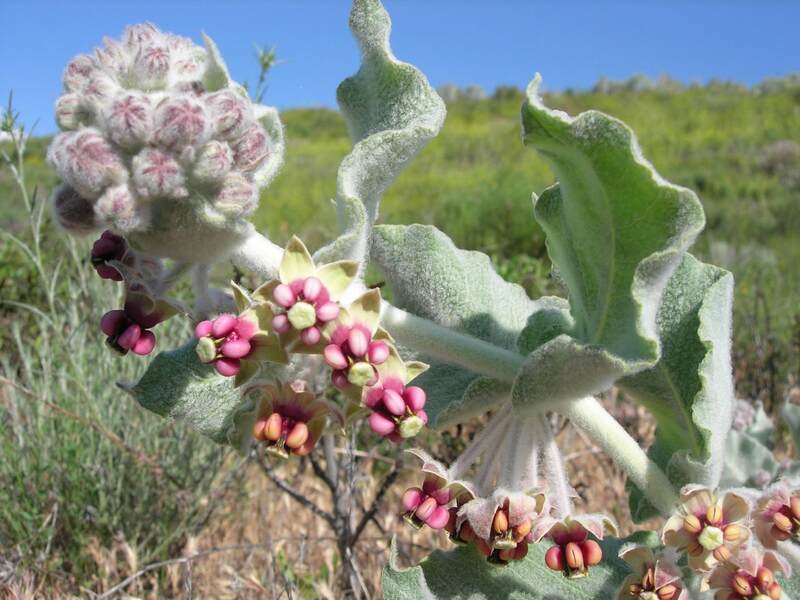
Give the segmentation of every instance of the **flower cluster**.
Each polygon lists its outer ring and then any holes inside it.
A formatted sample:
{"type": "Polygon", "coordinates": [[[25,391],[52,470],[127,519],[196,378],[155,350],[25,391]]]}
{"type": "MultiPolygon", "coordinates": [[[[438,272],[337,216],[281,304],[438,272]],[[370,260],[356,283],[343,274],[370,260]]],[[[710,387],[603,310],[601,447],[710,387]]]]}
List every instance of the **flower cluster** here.
{"type": "Polygon", "coordinates": [[[754,530],[759,540],[765,548],[775,549],[778,543],[789,540],[797,541],[800,537],[800,488],[792,487],[785,481],[780,480],[768,489],[759,501],[754,513],[754,530]]]}
{"type": "Polygon", "coordinates": [[[117,352],[124,355],[129,351],[139,355],[149,355],[155,347],[156,339],[151,328],[179,312],[179,307],[163,298],[156,299],[145,293],[132,291],[129,287],[123,309],[110,311],[104,314],[101,320],[101,329],[106,336],[108,345],[117,352]]]}
{"type": "Polygon", "coordinates": [[[285,459],[290,453],[299,456],[307,455],[312,451],[322,433],[328,416],[332,415],[341,417],[335,407],[305,390],[301,382],[291,384],[273,385],[260,385],[252,388],[245,394],[256,402],[255,420],[252,427],[253,438],[266,446],[267,452],[285,459]]]}
{"type": "Polygon", "coordinates": [[[680,568],[670,561],[662,556],[655,556],[653,550],[647,547],[631,545],[626,545],[620,552],[620,556],[631,568],[632,573],[625,579],[617,596],[617,600],[688,600],[688,592],[681,580],[682,574],[680,568]]]}
{"type": "MultiPolygon", "coordinates": [[[[105,225],[118,234],[141,234],[187,223],[188,215],[197,215],[193,222],[224,223],[250,215],[258,205],[259,193],[279,158],[273,137],[261,123],[262,108],[251,104],[245,89],[230,81],[212,41],[206,39],[207,49],[194,45],[190,39],[162,32],[150,23],[129,26],[120,41],[106,39],[103,47],[74,58],[63,72],[64,93],[56,102],[56,120],[62,132],[56,135],[48,151],[48,161],[65,183],[53,195],[54,214],[65,229],[79,234],[105,225]],[[172,220],[177,206],[186,213],[172,220]]],[[[167,253],[169,243],[158,248],[167,253]]],[[[140,236],[139,242],[153,241],[140,236]]]]}

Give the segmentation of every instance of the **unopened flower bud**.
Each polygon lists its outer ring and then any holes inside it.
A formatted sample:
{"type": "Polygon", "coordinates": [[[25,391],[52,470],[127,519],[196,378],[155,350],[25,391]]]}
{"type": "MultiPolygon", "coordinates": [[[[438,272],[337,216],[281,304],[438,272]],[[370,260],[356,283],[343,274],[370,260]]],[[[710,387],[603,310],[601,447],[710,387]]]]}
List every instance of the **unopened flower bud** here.
{"type": "Polygon", "coordinates": [[[108,186],[123,180],[125,175],[125,168],[119,156],[96,129],[87,128],[79,131],[57,134],[51,147],[53,151],[48,153],[48,160],[58,174],[82,196],[88,199],[98,198],[108,186]]]}
{"type": "Polygon", "coordinates": [[[302,330],[300,334],[300,339],[302,343],[308,346],[312,346],[318,343],[321,338],[321,332],[317,327],[313,326],[302,330]]]}
{"type": "Polygon", "coordinates": [[[235,329],[237,322],[237,316],[230,314],[220,314],[212,323],[212,336],[216,338],[223,338],[229,335],[235,329]]]}
{"type": "Polygon", "coordinates": [[[379,435],[385,436],[395,431],[395,424],[392,420],[377,412],[374,412],[369,416],[368,421],[369,425],[372,430],[379,435]]]}
{"type": "Polygon", "coordinates": [[[144,89],[151,90],[162,88],[166,83],[170,65],[170,53],[168,48],[163,45],[148,45],[140,50],[136,55],[133,65],[133,75],[136,79],[138,85],[144,89]]]}
{"type": "Polygon", "coordinates": [[[231,90],[222,90],[209,95],[205,99],[206,105],[208,106],[215,132],[224,139],[231,140],[241,137],[253,122],[252,112],[248,101],[231,90]]]}
{"type": "Polygon", "coordinates": [[[289,285],[281,283],[274,288],[273,293],[273,297],[279,305],[285,308],[290,308],[296,301],[296,296],[289,285]]]}
{"type": "Polygon", "coordinates": [[[254,171],[265,161],[269,154],[271,142],[265,130],[256,123],[250,125],[243,135],[232,143],[233,154],[236,166],[243,171],[254,171]]]}
{"type": "Polygon", "coordinates": [[[369,335],[360,327],[353,327],[350,331],[348,337],[348,343],[350,351],[355,357],[363,357],[367,352],[369,341],[369,335]]]}
{"type": "Polygon", "coordinates": [[[127,185],[110,186],[97,201],[94,208],[96,217],[98,221],[109,226],[114,230],[125,233],[143,229],[149,221],[149,209],[136,200],[127,185]]]}
{"type": "Polygon", "coordinates": [[[424,408],[426,401],[426,394],[424,390],[417,386],[410,386],[405,388],[403,394],[403,398],[410,411],[417,412],[424,408]]]}
{"type": "Polygon", "coordinates": [[[413,487],[407,490],[403,495],[402,500],[402,504],[405,511],[412,511],[416,509],[422,501],[423,495],[421,488],[413,487]]]}
{"type": "Polygon", "coordinates": [[[81,54],[72,59],[65,69],[63,76],[64,89],[69,92],[79,92],[88,82],[92,75],[97,69],[97,64],[91,56],[85,54],[81,54]]]}
{"type": "Polygon", "coordinates": [[[225,357],[221,357],[214,361],[214,367],[219,374],[225,377],[230,377],[235,376],[239,373],[241,366],[239,359],[234,359],[225,357]]]}
{"type": "Polygon", "coordinates": [[[303,296],[307,302],[315,302],[322,290],[323,286],[320,280],[316,277],[309,277],[305,279],[303,286],[303,296]]]}
{"type": "Polygon", "coordinates": [[[246,217],[252,214],[257,208],[259,199],[257,188],[238,173],[231,172],[224,179],[220,190],[214,202],[214,206],[225,215],[233,217],[246,217]]]}
{"type": "Polygon", "coordinates": [[[153,148],[146,148],[133,158],[133,179],[138,195],[148,199],[163,198],[175,198],[184,197],[188,194],[182,168],[172,156],[160,150],[153,148]]]}
{"type": "Polygon", "coordinates": [[[317,307],[316,312],[318,320],[324,323],[331,321],[339,315],[340,309],[339,305],[335,302],[330,301],[317,307]]]}
{"type": "Polygon", "coordinates": [[[84,122],[88,121],[86,111],[82,108],[79,96],[74,93],[68,93],[59,97],[56,102],[55,113],[56,124],[63,130],[72,130],[76,129],[84,122]]]}
{"type": "Polygon", "coordinates": [[[291,330],[291,325],[288,318],[285,314],[279,314],[274,317],[272,321],[272,326],[275,332],[279,334],[285,334],[291,330]]]}
{"type": "Polygon", "coordinates": [[[90,201],[80,196],[76,190],[65,184],[56,188],[52,196],[53,211],[59,226],[72,234],[87,234],[98,228],[93,205],[90,201]]]}
{"type": "Polygon", "coordinates": [[[348,364],[347,358],[345,356],[340,347],[335,344],[328,344],[323,351],[323,356],[325,361],[332,369],[343,370],[347,368],[348,364]]]}
{"type": "Polygon", "coordinates": [[[103,112],[104,124],[108,135],[115,144],[127,149],[137,148],[145,144],[149,141],[153,128],[153,111],[149,98],[143,94],[129,92],[116,98],[106,106],[103,112]]]}
{"type": "Polygon", "coordinates": [[[199,101],[187,95],[166,99],[156,108],[155,119],[156,132],[155,139],[158,144],[166,148],[177,148],[191,145],[196,146],[205,142],[210,134],[209,121],[203,106],[199,101]]]}
{"type": "Polygon", "coordinates": [[[205,185],[220,185],[224,181],[226,176],[229,172],[233,163],[233,157],[232,152],[228,144],[216,140],[212,140],[203,146],[198,153],[194,164],[192,167],[192,178],[199,183],[205,185]]]}

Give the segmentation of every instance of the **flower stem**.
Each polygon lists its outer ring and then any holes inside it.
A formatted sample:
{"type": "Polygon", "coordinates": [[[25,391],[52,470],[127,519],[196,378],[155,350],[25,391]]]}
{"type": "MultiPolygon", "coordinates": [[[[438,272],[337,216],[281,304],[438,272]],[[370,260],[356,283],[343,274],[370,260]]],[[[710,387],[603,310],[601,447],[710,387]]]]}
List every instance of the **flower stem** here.
{"type": "Polygon", "coordinates": [[[448,363],[458,365],[480,374],[509,383],[513,382],[525,358],[517,353],[494,345],[469,335],[463,334],[397,308],[384,301],[381,308],[381,323],[400,344],[411,347],[420,352],[448,363]]]}
{"type": "Polygon", "coordinates": [[[457,479],[464,475],[464,474],[486,450],[497,447],[506,427],[510,420],[510,410],[505,407],[492,416],[492,417],[484,428],[476,434],[470,445],[464,450],[450,467],[449,472],[451,479],[457,479]]]}
{"type": "Polygon", "coordinates": [[[283,249],[272,242],[258,232],[254,230],[230,256],[231,261],[240,269],[253,273],[265,280],[277,279],[279,267],[283,256],[283,249]]]}
{"type": "Polygon", "coordinates": [[[498,486],[514,490],[528,491],[536,487],[538,480],[538,463],[540,448],[540,438],[537,434],[537,429],[534,422],[538,416],[522,418],[518,417],[512,420],[508,436],[507,447],[508,452],[502,464],[498,486]]]}
{"type": "Polygon", "coordinates": [[[678,498],[672,485],[658,465],[651,461],[646,453],[605,408],[594,398],[588,397],[558,405],[555,409],[569,419],[592,438],[621,469],[625,471],[628,477],[643,493],[651,504],[664,515],[669,515],[678,503],[678,498]]]}
{"type": "Polygon", "coordinates": [[[538,432],[541,436],[541,441],[545,474],[544,475],[548,488],[548,496],[553,506],[556,518],[562,518],[572,513],[571,486],[569,485],[563,462],[562,455],[558,447],[550,425],[545,414],[540,414],[537,423],[538,432]]]}

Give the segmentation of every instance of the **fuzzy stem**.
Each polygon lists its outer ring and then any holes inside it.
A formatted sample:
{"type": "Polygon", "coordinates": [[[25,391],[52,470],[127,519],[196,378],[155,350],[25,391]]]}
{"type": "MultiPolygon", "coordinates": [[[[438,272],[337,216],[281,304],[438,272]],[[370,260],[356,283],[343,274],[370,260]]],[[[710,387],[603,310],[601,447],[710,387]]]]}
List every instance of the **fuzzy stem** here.
{"type": "Polygon", "coordinates": [[[381,323],[400,344],[411,347],[420,352],[448,363],[458,365],[480,374],[511,383],[514,381],[524,361],[524,357],[517,353],[494,345],[469,335],[463,334],[397,308],[383,301],[381,311],[381,323]]]}
{"type": "Polygon", "coordinates": [[[602,448],[627,475],[630,480],[641,490],[651,504],[665,516],[671,514],[678,502],[678,498],[672,485],[660,468],[648,458],[646,453],[605,408],[594,398],[588,397],[556,406],[557,410],[590,436],[596,444],[602,448]]]}
{"type": "Polygon", "coordinates": [[[159,281],[155,290],[155,294],[160,296],[165,294],[194,266],[190,263],[182,262],[175,262],[170,269],[166,271],[159,281]]]}
{"type": "Polygon", "coordinates": [[[493,416],[484,428],[484,429],[477,433],[471,443],[459,456],[451,466],[449,470],[449,474],[452,479],[458,479],[473,465],[480,455],[490,448],[495,447],[510,420],[510,412],[504,408],[493,416]]]}
{"type": "Polygon", "coordinates": [[[479,493],[484,494],[490,493],[492,488],[492,481],[498,468],[501,457],[506,457],[508,452],[508,448],[510,441],[507,435],[511,425],[510,421],[507,421],[502,428],[501,444],[493,454],[484,454],[481,462],[474,477],[474,481],[479,493]]]}
{"type": "Polygon", "coordinates": [[[539,415],[533,417],[515,418],[511,421],[507,444],[507,454],[502,464],[498,486],[514,490],[529,490],[535,487],[538,476],[538,466],[539,442],[534,422],[539,415]]]}
{"type": "Polygon", "coordinates": [[[258,232],[254,230],[232,253],[230,259],[238,268],[255,274],[265,280],[277,279],[279,267],[283,256],[283,249],[272,242],[258,232]]]}
{"type": "Polygon", "coordinates": [[[539,414],[537,421],[537,433],[541,436],[544,468],[548,491],[548,496],[554,509],[556,518],[562,518],[572,513],[572,504],[570,488],[565,470],[561,453],[558,447],[550,425],[545,414],[539,414]]]}

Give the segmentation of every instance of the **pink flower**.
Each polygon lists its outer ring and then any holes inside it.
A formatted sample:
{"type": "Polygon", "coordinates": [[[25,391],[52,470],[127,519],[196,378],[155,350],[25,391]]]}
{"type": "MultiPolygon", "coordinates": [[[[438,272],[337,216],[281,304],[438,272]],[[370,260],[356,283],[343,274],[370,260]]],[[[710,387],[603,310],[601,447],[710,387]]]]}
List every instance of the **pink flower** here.
{"type": "Polygon", "coordinates": [[[109,311],[101,318],[101,329],[108,336],[107,343],[114,350],[123,355],[130,351],[139,355],[147,355],[154,349],[156,341],[155,335],[150,330],[156,325],[171,317],[179,311],[177,306],[163,299],[156,299],[144,293],[131,291],[129,288],[123,309],[109,311]]]}
{"type": "Polygon", "coordinates": [[[252,431],[254,439],[265,444],[268,452],[282,458],[287,458],[289,453],[299,456],[307,455],[313,450],[324,429],[327,416],[332,415],[341,417],[335,407],[329,403],[304,390],[302,383],[277,385],[272,384],[253,387],[246,392],[246,396],[252,398],[258,402],[252,431]]]}
{"type": "Polygon", "coordinates": [[[258,288],[253,294],[254,300],[271,304],[275,313],[271,328],[280,336],[285,348],[291,352],[321,353],[328,339],[327,329],[332,329],[335,319],[341,315],[338,299],[352,282],[359,266],[353,261],[340,261],[317,267],[305,246],[298,238],[293,237],[286,246],[279,270],[279,279],[268,282],[258,288]]]}
{"type": "Polygon", "coordinates": [[[465,502],[458,509],[451,536],[462,541],[474,543],[479,552],[492,562],[504,564],[512,560],[520,560],[527,555],[529,542],[535,541],[532,536],[535,524],[542,515],[548,511],[548,505],[545,497],[542,493],[534,494],[497,489],[492,495],[486,498],[476,497],[465,502]]]}
{"type": "Polygon", "coordinates": [[[201,363],[212,364],[219,374],[226,377],[236,376],[236,386],[240,385],[251,378],[258,371],[258,362],[267,361],[285,363],[287,358],[276,336],[269,334],[263,327],[271,321],[272,314],[266,304],[245,309],[239,315],[223,314],[212,320],[205,320],[198,323],[195,329],[195,334],[198,339],[196,351],[201,363]]]}
{"type": "Polygon", "coordinates": [[[733,492],[728,492],[719,497],[707,488],[690,484],[681,490],[681,503],[678,513],[669,518],[663,529],[662,538],[664,544],[687,552],[689,565],[693,569],[706,572],[717,563],[726,561],[749,537],[749,525],[747,521],[750,510],[748,502],[741,496],[733,492]]]}
{"type": "Polygon", "coordinates": [[[100,238],[95,241],[92,247],[91,254],[91,262],[99,276],[104,279],[109,279],[115,281],[122,281],[123,278],[120,272],[108,263],[111,261],[122,262],[128,250],[127,244],[124,238],[115,234],[108,229],[102,233],[100,238]]]}
{"type": "Polygon", "coordinates": [[[589,534],[598,540],[602,540],[606,531],[615,536],[617,530],[616,525],[609,517],[599,514],[588,514],[572,515],[559,520],[545,513],[535,524],[531,535],[534,542],[538,542],[547,536],[555,543],[545,553],[545,563],[551,570],[560,571],[567,577],[574,578],[585,576],[588,572],[588,568],[600,563],[602,559],[602,549],[595,539],[590,539],[589,534]]]}
{"type": "Polygon", "coordinates": [[[617,600],[649,599],[656,600],[689,600],[688,592],[681,581],[681,569],[664,557],[656,557],[651,549],[643,546],[627,545],[620,552],[619,556],[631,566],[632,572],[624,581],[617,596],[617,600]]]}
{"type": "Polygon", "coordinates": [[[777,554],[769,550],[761,554],[754,548],[748,547],[714,568],[707,580],[707,585],[712,589],[717,590],[714,596],[714,600],[732,600],[766,598],[773,600],[777,600],[782,597],[782,591],[779,583],[774,579],[775,572],[780,571],[787,577],[791,575],[791,568],[785,560],[777,554]]]}
{"type": "Polygon", "coordinates": [[[800,488],[791,488],[785,480],[780,480],[766,490],[759,500],[754,513],[754,530],[759,540],[766,548],[773,549],[777,548],[777,542],[793,539],[800,539],[800,488]]]}

